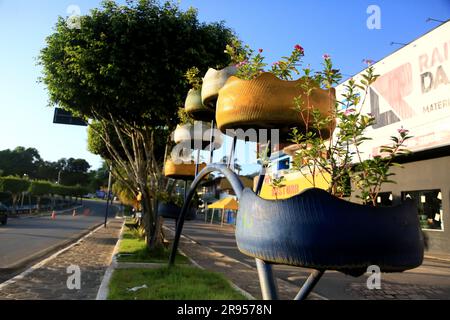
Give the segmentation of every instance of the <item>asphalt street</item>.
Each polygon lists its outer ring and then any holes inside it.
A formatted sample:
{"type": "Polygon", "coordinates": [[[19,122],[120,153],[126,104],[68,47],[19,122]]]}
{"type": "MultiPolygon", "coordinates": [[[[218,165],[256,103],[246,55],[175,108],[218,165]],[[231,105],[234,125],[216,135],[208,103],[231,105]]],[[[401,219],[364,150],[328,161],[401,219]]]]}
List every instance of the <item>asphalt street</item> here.
{"type": "MultiPolygon", "coordinates": [[[[69,212],[61,214],[57,214],[56,219],[51,219],[51,216],[39,217],[9,218],[7,226],[0,226],[0,282],[7,279],[14,273],[18,272],[31,264],[61,248],[71,242],[76,240],[97,226],[103,223],[106,209],[106,203],[96,201],[84,200],[82,207],[77,210],[77,215],[73,217],[73,212],[69,212]]],[[[119,206],[114,205],[110,206],[109,215],[110,218],[115,217],[119,206]]]]}

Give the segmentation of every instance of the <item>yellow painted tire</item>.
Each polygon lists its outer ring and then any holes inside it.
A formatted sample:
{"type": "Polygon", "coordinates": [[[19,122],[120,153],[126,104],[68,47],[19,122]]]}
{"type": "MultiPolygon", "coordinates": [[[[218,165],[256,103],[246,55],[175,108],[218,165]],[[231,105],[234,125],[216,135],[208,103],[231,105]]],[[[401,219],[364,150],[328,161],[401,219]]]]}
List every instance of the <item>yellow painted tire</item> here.
{"type": "MultiPolygon", "coordinates": [[[[307,123],[311,124],[311,120],[306,122],[307,112],[303,111],[303,118],[300,112],[296,111],[294,99],[300,96],[304,102],[308,99],[300,86],[303,80],[289,81],[281,80],[271,73],[264,73],[253,80],[243,80],[233,76],[229,78],[225,85],[220,91],[217,103],[216,118],[218,128],[225,133],[227,129],[257,129],[280,129],[280,138],[287,138],[293,127],[297,127],[300,131],[305,129],[307,123]]],[[[335,105],[335,89],[326,90],[314,89],[310,97],[311,106],[320,111],[323,116],[327,116],[333,113],[335,105]]],[[[335,129],[335,121],[325,130],[321,132],[323,138],[327,139],[335,129]]]]}
{"type": "Polygon", "coordinates": [[[237,68],[234,66],[230,66],[220,70],[210,68],[203,78],[203,83],[201,95],[202,97],[202,103],[210,108],[215,109],[218,96],[220,90],[225,84],[229,78],[237,73],[237,68]]]}
{"type": "Polygon", "coordinates": [[[189,116],[195,120],[200,121],[210,122],[215,119],[215,114],[214,109],[212,109],[203,105],[201,95],[201,89],[197,90],[191,89],[188,93],[185,103],[185,109],[189,116]]]}
{"type": "MultiPolygon", "coordinates": [[[[175,164],[172,160],[168,160],[165,165],[164,172],[165,176],[169,178],[176,179],[184,180],[189,179],[193,179],[195,176],[195,172],[196,166],[194,162],[188,163],[175,164]]],[[[205,168],[207,164],[203,163],[199,165],[199,172],[205,168]]]]}

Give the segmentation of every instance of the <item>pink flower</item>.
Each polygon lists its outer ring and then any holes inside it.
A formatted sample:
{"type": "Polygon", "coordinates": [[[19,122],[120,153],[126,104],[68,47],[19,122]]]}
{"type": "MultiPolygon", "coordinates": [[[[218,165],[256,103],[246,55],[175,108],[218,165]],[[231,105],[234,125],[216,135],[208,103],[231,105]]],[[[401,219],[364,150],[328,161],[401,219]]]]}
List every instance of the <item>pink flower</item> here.
{"type": "Polygon", "coordinates": [[[329,60],[330,59],[330,55],[328,54],[324,54],[323,57],[324,60],[329,60]]]}
{"type": "Polygon", "coordinates": [[[374,64],[375,61],[370,59],[364,59],[361,61],[369,66],[372,66],[370,65],[374,64]]]}
{"type": "Polygon", "coordinates": [[[345,116],[348,116],[354,113],[355,112],[357,111],[353,108],[348,108],[350,109],[346,109],[344,113],[345,116]]]}
{"type": "Polygon", "coordinates": [[[295,50],[296,50],[302,54],[304,54],[304,50],[303,47],[302,47],[298,44],[296,45],[295,46],[295,50]]]}
{"type": "Polygon", "coordinates": [[[277,66],[281,63],[278,62],[275,62],[271,65],[276,66],[277,66]]]}
{"type": "Polygon", "coordinates": [[[409,132],[409,130],[405,129],[402,127],[396,131],[400,132],[398,133],[401,134],[408,134],[409,132]]]}
{"type": "Polygon", "coordinates": [[[248,60],[245,60],[241,62],[236,65],[237,68],[240,68],[246,65],[247,63],[248,65],[248,60]]]}

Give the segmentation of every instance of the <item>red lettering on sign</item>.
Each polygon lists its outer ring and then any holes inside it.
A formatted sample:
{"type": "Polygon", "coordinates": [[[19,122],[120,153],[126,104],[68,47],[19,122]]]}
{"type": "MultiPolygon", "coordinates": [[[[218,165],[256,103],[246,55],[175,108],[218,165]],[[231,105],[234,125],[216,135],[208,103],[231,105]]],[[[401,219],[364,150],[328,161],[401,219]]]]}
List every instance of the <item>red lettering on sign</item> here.
{"type": "Polygon", "coordinates": [[[407,63],[379,77],[377,81],[373,85],[378,92],[389,104],[392,108],[402,119],[411,118],[415,113],[409,104],[403,99],[411,94],[413,89],[412,78],[412,67],[410,63],[407,63]]]}

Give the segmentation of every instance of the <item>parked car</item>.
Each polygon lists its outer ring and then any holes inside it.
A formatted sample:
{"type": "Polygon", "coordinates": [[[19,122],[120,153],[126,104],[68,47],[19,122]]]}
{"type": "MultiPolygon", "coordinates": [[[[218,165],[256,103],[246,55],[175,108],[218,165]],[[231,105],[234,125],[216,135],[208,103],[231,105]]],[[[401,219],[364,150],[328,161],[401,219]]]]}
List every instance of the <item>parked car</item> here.
{"type": "Polygon", "coordinates": [[[0,223],[1,225],[5,225],[7,224],[8,214],[8,208],[4,205],[1,202],[0,205],[0,223]]]}

